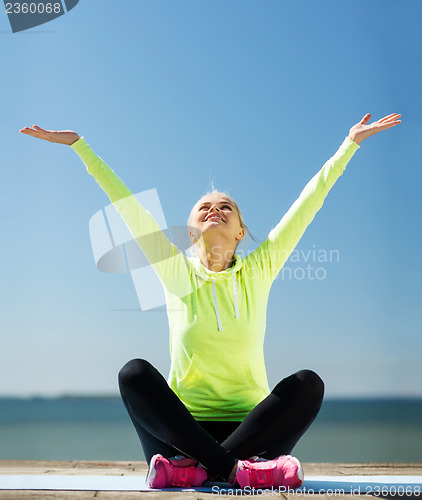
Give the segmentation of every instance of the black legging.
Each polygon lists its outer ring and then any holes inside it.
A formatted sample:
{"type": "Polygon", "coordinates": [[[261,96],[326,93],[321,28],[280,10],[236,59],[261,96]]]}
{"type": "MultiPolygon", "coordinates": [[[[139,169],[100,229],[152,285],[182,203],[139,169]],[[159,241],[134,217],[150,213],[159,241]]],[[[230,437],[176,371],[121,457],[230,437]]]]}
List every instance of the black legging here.
{"type": "Polygon", "coordinates": [[[140,439],[147,462],[149,463],[153,455],[159,453],[168,458],[181,454],[195,459],[204,466],[212,477],[227,480],[237,459],[245,459],[255,456],[270,459],[286,454],[290,454],[295,445],[314,420],[321,406],[324,392],[324,384],[317,374],[309,370],[302,370],[284,379],[276,385],[272,392],[251,411],[242,422],[218,421],[197,421],[169,386],[164,378],[147,360],[135,359],[126,364],[119,373],[119,386],[123,401],[140,439]]]}

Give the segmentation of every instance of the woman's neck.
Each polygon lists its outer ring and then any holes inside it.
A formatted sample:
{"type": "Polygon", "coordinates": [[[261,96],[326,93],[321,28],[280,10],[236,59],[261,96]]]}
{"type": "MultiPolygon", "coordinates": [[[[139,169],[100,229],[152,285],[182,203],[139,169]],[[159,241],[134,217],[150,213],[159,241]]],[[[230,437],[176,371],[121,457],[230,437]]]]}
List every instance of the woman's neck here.
{"type": "Polygon", "coordinates": [[[212,271],[217,272],[222,271],[229,268],[233,265],[234,257],[234,253],[236,248],[235,244],[231,247],[221,245],[215,242],[211,245],[201,246],[197,247],[196,251],[203,265],[208,269],[212,271]]]}

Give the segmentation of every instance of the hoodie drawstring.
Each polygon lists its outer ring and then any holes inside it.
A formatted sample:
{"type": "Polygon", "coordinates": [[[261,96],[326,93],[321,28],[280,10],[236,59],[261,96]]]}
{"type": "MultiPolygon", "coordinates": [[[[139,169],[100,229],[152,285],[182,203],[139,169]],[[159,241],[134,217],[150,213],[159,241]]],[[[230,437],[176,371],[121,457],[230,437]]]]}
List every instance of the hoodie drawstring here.
{"type": "Polygon", "coordinates": [[[222,326],[220,313],[219,311],[217,299],[216,292],[215,280],[212,281],[213,296],[214,300],[214,304],[216,312],[218,324],[218,327],[219,331],[223,331],[222,326]]]}
{"type": "Polygon", "coordinates": [[[237,287],[237,282],[234,270],[232,273],[233,281],[234,300],[235,302],[235,317],[238,318],[239,318],[238,298],[237,287]]]}
{"type": "MultiPolygon", "coordinates": [[[[217,318],[218,326],[218,331],[223,331],[221,317],[218,305],[216,290],[215,280],[212,280],[212,285],[214,304],[217,318]]],[[[235,318],[239,318],[238,295],[237,282],[234,270],[232,273],[233,281],[233,289],[235,309],[235,318]]]]}

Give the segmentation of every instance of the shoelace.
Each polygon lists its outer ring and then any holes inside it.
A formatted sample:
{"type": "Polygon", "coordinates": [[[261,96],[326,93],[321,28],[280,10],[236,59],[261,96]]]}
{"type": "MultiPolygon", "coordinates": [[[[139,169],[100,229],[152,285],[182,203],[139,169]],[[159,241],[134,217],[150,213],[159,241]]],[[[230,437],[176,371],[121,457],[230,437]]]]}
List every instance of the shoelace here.
{"type": "Polygon", "coordinates": [[[250,486],[257,488],[265,488],[274,485],[274,480],[273,473],[272,469],[249,469],[250,486]]]}
{"type": "Polygon", "coordinates": [[[191,486],[195,479],[196,474],[194,466],[182,467],[176,467],[172,466],[173,473],[171,483],[176,486],[191,486]]]}

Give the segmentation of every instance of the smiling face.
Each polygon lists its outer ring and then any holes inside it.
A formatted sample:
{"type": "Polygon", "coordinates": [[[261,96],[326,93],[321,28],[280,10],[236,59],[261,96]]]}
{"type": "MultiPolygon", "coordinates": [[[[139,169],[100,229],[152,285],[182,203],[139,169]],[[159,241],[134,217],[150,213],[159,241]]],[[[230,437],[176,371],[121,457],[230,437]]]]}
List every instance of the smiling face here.
{"type": "Polygon", "coordinates": [[[209,193],[200,199],[195,205],[191,212],[188,225],[198,229],[203,236],[216,231],[230,243],[237,243],[244,238],[245,231],[241,224],[241,219],[237,207],[229,197],[222,193],[209,193]]]}

